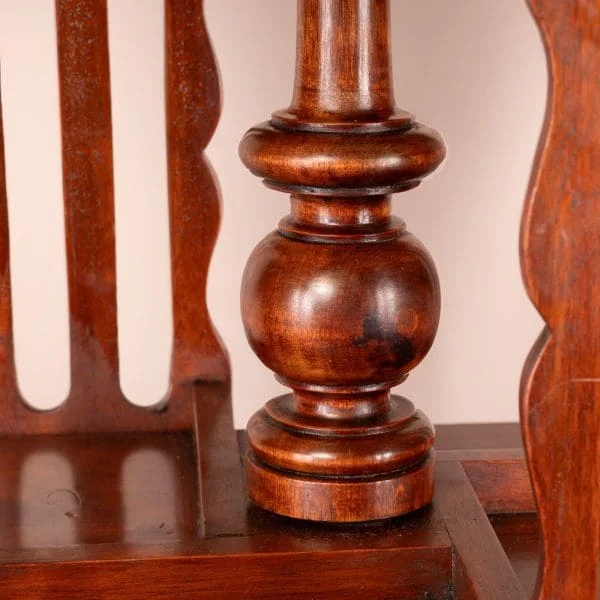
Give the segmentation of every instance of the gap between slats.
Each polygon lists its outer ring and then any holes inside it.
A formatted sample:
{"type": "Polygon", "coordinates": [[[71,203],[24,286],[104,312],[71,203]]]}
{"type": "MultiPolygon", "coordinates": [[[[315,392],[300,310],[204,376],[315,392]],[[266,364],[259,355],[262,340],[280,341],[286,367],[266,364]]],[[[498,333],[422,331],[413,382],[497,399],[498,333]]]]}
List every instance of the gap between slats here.
{"type": "Polygon", "coordinates": [[[69,344],[64,217],[63,213],[57,56],[57,41],[53,0],[0,0],[0,31],[1,89],[5,144],[12,290],[12,311],[18,384],[27,401],[37,407],[50,408],[59,404],[67,397],[70,385],[69,344]]]}
{"type": "MultiPolygon", "coordinates": [[[[166,108],[169,157],[169,209],[173,273],[172,277],[174,349],[170,363],[169,410],[141,411],[126,401],[120,388],[117,322],[117,306],[111,88],[107,0],[56,0],[56,21],[64,210],[68,282],[71,385],[67,401],[48,415],[29,410],[20,403],[14,384],[10,295],[6,292],[4,334],[6,362],[2,385],[4,398],[0,406],[3,422],[0,430],[10,434],[128,431],[177,431],[192,428],[191,384],[202,381],[229,381],[228,360],[208,317],[205,300],[206,275],[220,220],[218,189],[203,152],[218,122],[220,103],[218,75],[204,23],[202,0],[170,0],[166,3],[165,41],[169,49],[165,78],[169,94],[166,108]]],[[[6,269],[5,292],[11,287],[6,269]]],[[[8,247],[3,250],[7,263],[8,247]]]]}
{"type": "MultiPolygon", "coordinates": [[[[55,13],[53,0],[25,0],[17,7],[9,0],[0,0],[3,111],[5,115],[14,321],[18,380],[24,398],[35,407],[46,409],[56,406],[67,397],[70,385],[69,352],[69,328],[61,170],[61,156],[55,13]]],[[[116,160],[115,193],[116,216],[120,382],[127,399],[144,406],[158,402],[167,392],[172,332],[165,141],[164,56],[164,10],[162,0],[109,2],[109,13],[114,151],[116,160]],[[144,20],[135,19],[143,9],[144,20]]]]}
{"type": "Polygon", "coordinates": [[[117,299],[119,332],[120,380],[123,393],[133,403],[143,405],[155,404],[167,395],[173,330],[171,288],[169,219],[167,199],[164,0],[108,0],[108,10],[115,175],[115,211],[117,250],[117,299]]]}

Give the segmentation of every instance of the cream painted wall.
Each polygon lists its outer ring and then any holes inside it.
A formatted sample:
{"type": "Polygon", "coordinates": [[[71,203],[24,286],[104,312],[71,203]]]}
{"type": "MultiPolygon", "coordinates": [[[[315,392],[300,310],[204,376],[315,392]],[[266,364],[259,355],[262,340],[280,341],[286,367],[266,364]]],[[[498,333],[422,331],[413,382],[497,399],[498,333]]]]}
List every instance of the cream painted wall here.
{"type": "MultiPolygon", "coordinates": [[[[541,41],[523,0],[392,0],[397,102],[443,134],[450,152],[442,171],[417,190],[395,197],[395,210],[431,251],[439,269],[444,299],[441,325],[435,348],[399,391],[409,396],[436,422],[516,420],[518,380],[522,363],[542,324],[522,290],[518,264],[518,221],[545,106],[546,72],[541,41]]],[[[55,38],[52,0],[0,0],[0,49],[7,160],[19,384],[29,401],[41,407],[56,405],[66,395],[69,383],[66,283],[62,215],[55,38]]],[[[109,0],[114,108],[120,341],[123,389],[132,401],[145,404],[158,400],[166,389],[171,334],[164,131],[162,0],[109,0]]],[[[237,143],[247,128],[289,102],[293,75],[295,11],[294,0],[206,0],[207,17],[221,67],[224,91],[224,118],[208,150],[223,190],[224,223],[210,274],[209,302],[213,317],[230,351],[234,370],[234,400],[237,426],[243,426],[251,412],[282,389],[246,346],[238,308],[239,282],[246,259],[254,246],[288,210],[286,196],[267,190],[243,168],[237,157],[237,143]]]]}

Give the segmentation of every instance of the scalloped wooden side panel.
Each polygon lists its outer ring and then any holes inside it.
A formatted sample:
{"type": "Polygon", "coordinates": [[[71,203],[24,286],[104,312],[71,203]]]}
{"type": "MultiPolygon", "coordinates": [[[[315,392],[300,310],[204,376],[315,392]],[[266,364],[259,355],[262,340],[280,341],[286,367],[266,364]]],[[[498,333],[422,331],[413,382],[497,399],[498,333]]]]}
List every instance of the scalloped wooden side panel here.
{"type": "Polygon", "coordinates": [[[600,552],[600,314],[597,303],[600,299],[600,71],[600,2],[596,0],[529,0],[530,7],[542,33],[547,50],[551,79],[546,122],[522,222],[521,241],[522,270],[529,296],[547,324],[527,360],[521,385],[521,419],[528,461],[542,528],[544,555],[535,597],[539,600],[561,599],[596,599],[598,591],[598,567],[600,552]]]}

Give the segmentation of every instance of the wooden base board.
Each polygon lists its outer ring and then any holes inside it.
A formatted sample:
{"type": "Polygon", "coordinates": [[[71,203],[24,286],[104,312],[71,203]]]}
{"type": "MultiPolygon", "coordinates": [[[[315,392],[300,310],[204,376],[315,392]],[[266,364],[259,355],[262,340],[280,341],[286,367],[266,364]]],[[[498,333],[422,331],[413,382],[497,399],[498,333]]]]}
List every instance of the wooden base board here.
{"type": "Polygon", "coordinates": [[[424,507],[432,502],[434,481],[435,455],[433,451],[425,461],[409,469],[390,475],[360,479],[322,479],[274,470],[258,460],[250,449],[246,454],[245,465],[250,499],[261,507],[290,517],[321,522],[364,522],[384,519],[407,514],[424,507]]]}
{"type": "MultiPolygon", "coordinates": [[[[365,598],[498,599],[516,600],[530,590],[538,556],[534,541],[523,552],[523,515],[493,516],[500,545],[480,502],[496,511],[525,507],[523,478],[510,479],[524,467],[518,448],[467,448],[469,426],[446,439],[451,432],[440,426],[435,501],[430,507],[404,517],[365,524],[338,525],[287,519],[260,509],[246,500],[241,458],[246,449],[243,434],[239,434],[239,449],[226,425],[230,417],[225,409],[195,449],[193,433],[20,437],[0,439],[0,578],[6,598],[43,600],[53,598],[159,599],[198,598],[336,598],[342,595],[365,598]],[[506,485],[496,487],[498,468],[506,485]],[[501,463],[512,454],[513,467],[501,463]],[[200,465],[200,480],[196,476],[195,460],[200,465]],[[468,479],[475,472],[475,487],[468,479]]],[[[228,404],[217,394],[207,400],[215,414],[228,404]]],[[[503,427],[494,435],[494,425],[484,437],[497,440],[503,427]]]]}
{"type": "Polygon", "coordinates": [[[284,598],[352,596],[360,588],[361,598],[406,597],[448,598],[452,578],[452,546],[440,515],[433,507],[420,512],[410,519],[397,519],[365,525],[338,526],[299,521],[273,515],[240,498],[245,508],[242,522],[236,525],[243,535],[216,534],[200,537],[196,534],[195,485],[192,444],[189,434],[19,438],[1,440],[0,451],[7,458],[1,490],[1,513],[6,516],[0,530],[0,581],[11,598],[42,600],[48,598],[158,599],[199,598],[284,598]],[[375,569],[367,578],[365,569],[375,569]]]}

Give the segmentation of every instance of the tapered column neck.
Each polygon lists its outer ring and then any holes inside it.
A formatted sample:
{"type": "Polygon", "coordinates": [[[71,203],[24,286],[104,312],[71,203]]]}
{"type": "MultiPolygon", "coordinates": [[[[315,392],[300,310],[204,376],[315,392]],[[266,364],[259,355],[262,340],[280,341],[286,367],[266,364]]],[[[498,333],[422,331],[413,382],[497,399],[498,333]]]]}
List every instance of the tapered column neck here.
{"type": "Polygon", "coordinates": [[[386,119],[393,113],[394,103],[390,53],[389,0],[298,0],[299,19],[296,74],[294,94],[289,112],[302,120],[312,120],[316,122],[339,121],[365,121],[386,119]]]}

